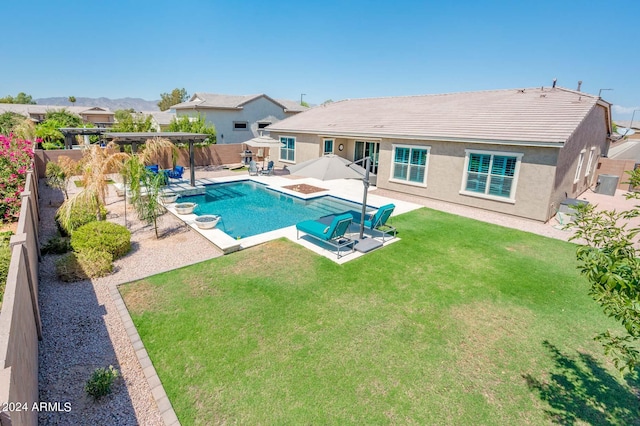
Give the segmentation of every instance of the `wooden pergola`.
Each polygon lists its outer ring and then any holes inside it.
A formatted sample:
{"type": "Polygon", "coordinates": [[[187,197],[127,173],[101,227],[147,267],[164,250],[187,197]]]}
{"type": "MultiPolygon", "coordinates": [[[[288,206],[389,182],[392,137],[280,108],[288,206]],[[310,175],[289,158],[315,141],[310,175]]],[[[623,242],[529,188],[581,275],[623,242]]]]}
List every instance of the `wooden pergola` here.
{"type": "Polygon", "coordinates": [[[122,152],[125,145],[131,145],[132,152],[136,153],[138,145],[144,145],[148,139],[159,138],[166,138],[175,144],[180,143],[188,143],[189,147],[190,175],[190,182],[191,186],[195,187],[195,177],[194,144],[203,142],[210,136],[205,134],[178,132],[110,132],[103,134],[103,137],[119,145],[122,152]]]}

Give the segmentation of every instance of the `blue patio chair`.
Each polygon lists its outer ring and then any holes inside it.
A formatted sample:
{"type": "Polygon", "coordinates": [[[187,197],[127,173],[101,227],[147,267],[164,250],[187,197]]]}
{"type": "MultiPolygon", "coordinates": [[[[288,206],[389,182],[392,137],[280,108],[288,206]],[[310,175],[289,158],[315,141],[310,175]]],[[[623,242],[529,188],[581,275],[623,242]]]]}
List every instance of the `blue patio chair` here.
{"type": "Polygon", "coordinates": [[[274,174],[274,163],[273,161],[269,161],[266,169],[262,169],[260,173],[260,174],[265,176],[269,176],[274,174]]]}
{"type": "MultiPolygon", "coordinates": [[[[381,206],[374,214],[369,214],[365,215],[364,226],[367,229],[371,230],[372,232],[376,231],[381,234],[383,243],[385,241],[385,237],[392,231],[394,239],[396,235],[396,228],[386,223],[396,207],[393,203],[381,206]]],[[[355,223],[360,223],[361,219],[361,213],[354,210],[348,212],[352,217],[355,223]]]]}
{"type": "Polygon", "coordinates": [[[182,166],[177,165],[172,169],[167,171],[167,177],[170,179],[182,179],[184,171],[184,167],[182,166]]]}
{"type": "Polygon", "coordinates": [[[297,234],[297,239],[300,239],[300,232],[304,233],[336,248],[337,252],[337,258],[341,258],[341,248],[351,246],[351,252],[354,252],[354,241],[346,237],[345,234],[352,222],[353,218],[348,212],[335,216],[329,225],[315,220],[304,221],[296,224],[297,234]]]}
{"type": "Polygon", "coordinates": [[[154,174],[158,174],[159,172],[159,168],[158,164],[154,164],[152,165],[148,165],[144,167],[150,172],[154,174]]]}

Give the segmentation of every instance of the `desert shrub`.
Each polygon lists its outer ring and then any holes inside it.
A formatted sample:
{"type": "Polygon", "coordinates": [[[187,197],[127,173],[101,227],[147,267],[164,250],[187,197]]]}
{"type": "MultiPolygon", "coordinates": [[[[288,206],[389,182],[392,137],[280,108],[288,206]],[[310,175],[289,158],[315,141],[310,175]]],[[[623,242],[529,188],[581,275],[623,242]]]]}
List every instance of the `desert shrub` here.
{"type": "MultiPolygon", "coordinates": [[[[73,205],[69,222],[64,224],[57,215],[56,218],[56,225],[61,235],[66,236],[70,236],[79,228],[89,223],[97,221],[96,212],[88,206],[78,203],[73,205]]],[[[100,209],[101,220],[106,219],[106,208],[102,205],[100,209]]]]}
{"type": "Polygon", "coordinates": [[[88,380],[85,386],[85,391],[96,400],[112,392],[111,387],[119,374],[118,370],[111,366],[108,368],[97,368],[88,380]]]}
{"type": "Polygon", "coordinates": [[[59,279],[65,282],[71,282],[83,280],[89,278],[95,278],[108,275],[112,272],[113,268],[112,262],[113,258],[111,254],[104,251],[93,249],[87,249],[81,252],[72,252],[63,256],[56,261],[56,273],[59,279]]]}
{"type": "Polygon", "coordinates": [[[57,236],[50,239],[44,244],[41,247],[41,255],[52,254],[63,254],[68,252],[71,250],[70,239],[67,237],[57,236]]]}
{"type": "Polygon", "coordinates": [[[128,253],[131,247],[131,236],[130,232],[126,227],[106,221],[99,221],[89,223],[78,228],[73,234],[71,238],[71,246],[77,252],[82,252],[89,249],[94,249],[104,251],[110,253],[114,259],[118,259],[128,253]]]}

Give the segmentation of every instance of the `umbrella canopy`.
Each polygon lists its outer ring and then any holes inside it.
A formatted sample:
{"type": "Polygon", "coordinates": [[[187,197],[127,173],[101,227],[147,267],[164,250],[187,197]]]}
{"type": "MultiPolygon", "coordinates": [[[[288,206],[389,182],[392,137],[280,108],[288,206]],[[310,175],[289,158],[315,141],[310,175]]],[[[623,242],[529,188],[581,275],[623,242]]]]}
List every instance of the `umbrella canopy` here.
{"type": "Polygon", "coordinates": [[[259,136],[244,142],[246,144],[249,146],[254,147],[278,148],[281,144],[281,142],[270,137],[261,135],[259,136]]]}
{"type": "Polygon", "coordinates": [[[297,164],[288,168],[291,174],[319,179],[320,180],[343,179],[362,179],[366,173],[365,169],[339,156],[333,154],[329,154],[324,156],[297,164]]]}
{"type": "MultiPolygon", "coordinates": [[[[364,237],[364,225],[367,201],[367,195],[369,184],[369,175],[368,170],[370,163],[370,158],[366,157],[360,161],[365,161],[366,168],[357,165],[352,162],[334,154],[328,154],[321,157],[314,159],[289,167],[290,174],[314,178],[322,180],[341,179],[361,179],[363,183],[364,187],[360,226],[359,241],[363,241],[364,237]]],[[[360,251],[359,247],[365,247],[358,242],[356,248],[360,251]]],[[[374,241],[369,238],[369,242],[374,241]]]]}

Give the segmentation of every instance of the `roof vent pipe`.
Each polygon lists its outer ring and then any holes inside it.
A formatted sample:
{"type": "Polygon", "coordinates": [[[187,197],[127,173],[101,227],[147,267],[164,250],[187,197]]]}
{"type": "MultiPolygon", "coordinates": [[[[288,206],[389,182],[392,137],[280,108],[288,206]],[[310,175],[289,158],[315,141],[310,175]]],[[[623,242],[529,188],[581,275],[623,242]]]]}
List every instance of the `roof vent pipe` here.
{"type": "Polygon", "coordinates": [[[579,80],[578,82],[577,91],[580,92],[582,83],[582,80],[579,80]]]}
{"type": "Polygon", "coordinates": [[[555,77],[553,80],[552,88],[555,88],[556,86],[557,80],[555,77]]]}

